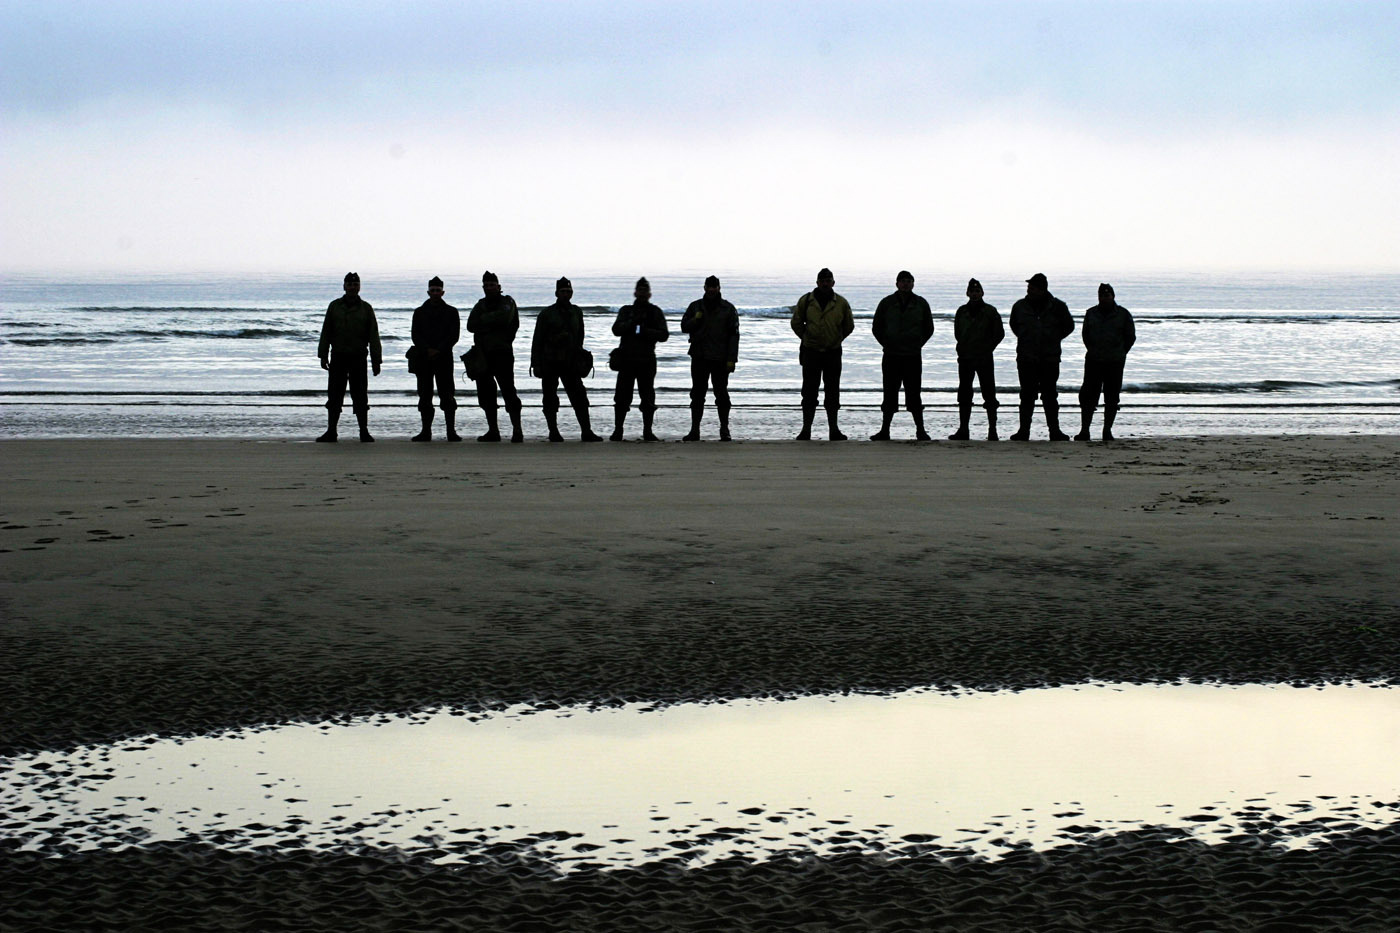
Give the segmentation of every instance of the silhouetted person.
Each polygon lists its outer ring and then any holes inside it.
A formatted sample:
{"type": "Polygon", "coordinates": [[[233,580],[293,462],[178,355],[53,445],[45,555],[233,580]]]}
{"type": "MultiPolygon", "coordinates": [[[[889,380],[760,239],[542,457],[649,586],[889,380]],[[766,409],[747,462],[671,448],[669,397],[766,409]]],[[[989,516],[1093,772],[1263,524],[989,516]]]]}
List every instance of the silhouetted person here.
{"type": "Polygon", "coordinates": [[[370,304],[359,298],[360,279],[357,273],[351,272],[344,277],[344,295],[329,303],[322,326],[318,348],[321,368],[328,371],[328,429],[316,440],[320,442],[337,442],[337,428],[347,384],[350,390],[353,410],[359,425],[359,439],[363,442],[375,441],[367,429],[368,398],[367,391],[368,379],[365,368],[367,356],[371,362],[373,374],[377,377],[381,372],[382,350],[375,315],[370,304]]]}
{"type": "Polygon", "coordinates": [[[1020,428],[1010,439],[1017,441],[1028,441],[1037,395],[1042,399],[1050,441],[1064,441],[1070,438],[1059,429],[1057,384],[1060,363],[1061,341],[1073,331],[1074,323],[1066,304],[1050,294],[1046,277],[1041,273],[1035,273],[1027,282],[1027,296],[1014,303],[1010,317],[1010,328],[1017,337],[1017,369],[1020,386],[1020,428]]]}
{"type": "Polygon", "coordinates": [[[632,401],[634,382],[640,399],[639,407],[643,420],[643,441],[653,442],[659,440],[653,432],[653,421],[655,409],[656,343],[669,340],[669,328],[663,311],[650,302],[651,289],[646,277],[636,282],[633,304],[620,308],[612,327],[612,333],[620,338],[618,353],[619,366],[614,397],[615,427],[610,440],[623,441],[623,426],[632,401]]]}
{"type": "Polygon", "coordinates": [[[1084,377],[1079,395],[1082,427],[1075,440],[1088,441],[1094,412],[1102,390],[1104,402],[1104,421],[1102,435],[1104,442],[1113,440],[1112,427],[1118,410],[1126,356],[1135,342],[1135,327],[1131,313],[1116,303],[1114,288],[1105,282],[1098,287],[1099,304],[1085,311],[1081,336],[1086,347],[1084,377]]]}
{"type": "Polygon", "coordinates": [[[905,403],[916,427],[916,439],[922,441],[931,440],[925,428],[921,395],[921,350],[935,332],[930,305],[926,300],[913,292],[915,278],[909,271],[900,271],[896,278],[896,291],[882,299],[877,306],[872,323],[872,333],[883,350],[881,363],[883,391],[881,429],[869,439],[877,441],[889,441],[891,421],[899,408],[899,393],[902,385],[905,392],[905,403]]]}
{"type": "Polygon", "coordinates": [[[825,383],[824,405],[827,415],[830,441],[843,441],[848,438],[839,430],[838,419],[840,403],[841,343],[854,329],[853,316],[848,301],[834,291],[834,276],[830,269],[824,268],[817,273],[816,288],[800,297],[793,308],[790,322],[793,330],[801,339],[799,357],[802,373],[802,387],[801,391],[803,426],[796,440],[810,440],[812,423],[815,415],[819,388],[825,383]]]}
{"type": "Polygon", "coordinates": [[[703,297],[689,305],[682,318],[681,331],[690,335],[689,354],[691,358],[691,430],[682,440],[698,442],[707,391],[712,383],[720,428],[720,441],[731,440],[728,421],[731,406],[727,380],[736,367],[739,342],[739,326],[737,312],[733,305],[722,298],[719,278],[712,275],[705,279],[703,297]]]}
{"type": "Polygon", "coordinates": [[[560,406],[558,386],[562,382],[581,430],[581,439],[587,443],[603,440],[591,430],[589,403],[579,370],[580,356],[584,348],[584,324],[582,310],[571,303],[573,289],[569,279],[562,277],[556,281],[556,302],[537,313],[531,348],[531,370],[542,381],[542,405],[551,443],[565,440],[558,430],[558,413],[560,406]]]}
{"type": "Polygon", "coordinates": [[[987,441],[997,441],[997,402],[993,357],[993,351],[1004,339],[1004,327],[997,309],[983,301],[983,288],[975,278],[969,280],[966,292],[969,301],[957,310],[954,323],[959,381],[957,396],[959,411],[959,427],[949,440],[966,440],[970,438],[969,427],[973,395],[973,377],[978,381],[988,424],[987,441]]]}
{"type": "Polygon", "coordinates": [[[519,327],[518,309],[512,297],[502,294],[498,277],[488,270],[483,276],[483,298],[476,302],[468,316],[467,330],[473,334],[475,346],[484,357],[485,374],[477,382],[478,401],[488,422],[488,432],[478,437],[478,441],[499,442],[501,437],[498,426],[498,387],[512,425],[511,442],[523,442],[521,426],[521,402],[514,385],[512,344],[519,327]]]}
{"type": "Polygon", "coordinates": [[[433,386],[436,381],[439,401],[443,414],[448,442],[462,441],[455,429],[455,413],[457,406],[454,383],[455,364],[453,350],[460,336],[460,318],[458,309],[443,300],[444,289],[442,280],[435,276],[428,283],[429,299],[414,311],[411,329],[412,342],[421,355],[416,374],[419,412],[422,420],[422,430],[410,440],[424,442],[431,441],[433,414],[433,386]]]}

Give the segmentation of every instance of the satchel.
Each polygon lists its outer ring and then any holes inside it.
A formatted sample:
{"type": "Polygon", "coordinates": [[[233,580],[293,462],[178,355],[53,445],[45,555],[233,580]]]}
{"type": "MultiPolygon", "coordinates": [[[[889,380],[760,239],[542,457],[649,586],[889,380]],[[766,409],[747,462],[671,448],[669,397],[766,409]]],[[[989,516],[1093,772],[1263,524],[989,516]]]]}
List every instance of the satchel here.
{"type": "Polygon", "coordinates": [[[474,382],[483,378],[488,374],[484,355],[477,346],[474,345],[461,356],[466,376],[474,382]]]}
{"type": "Polygon", "coordinates": [[[609,355],[608,366],[611,371],[622,371],[624,362],[624,357],[622,347],[620,346],[611,351],[609,355]]]}
{"type": "Polygon", "coordinates": [[[408,371],[412,374],[418,374],[426,361],[422,350],[416,346],[411,346],[405,351],[405,356],[407,360],[408,371]]]}
{"type": "Polygon", "coordinates": [[[575,374],[581,378],[587,378],[593,372],[594,366],[593,354],[586,349],[580,348],[576,353],[574,362],[575,364],[575,374]]]}

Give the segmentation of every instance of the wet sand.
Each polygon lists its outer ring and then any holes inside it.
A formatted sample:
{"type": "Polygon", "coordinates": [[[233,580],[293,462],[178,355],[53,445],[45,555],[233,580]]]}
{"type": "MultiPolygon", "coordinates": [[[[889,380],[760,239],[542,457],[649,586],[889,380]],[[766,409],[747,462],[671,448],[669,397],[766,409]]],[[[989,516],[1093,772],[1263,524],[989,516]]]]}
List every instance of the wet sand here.
{"type": "MultiPolygon", "coordinates": [[[[513,704],[656,702],[931,686],[985,690],[1092,681],[1394,682],[1400,673],[1400,575],[1396,575],[1400,437],[1162,439],[1104,445],[794,443],[434,445],[225,441],[0,441],[1,755],[144,734],[191,734],[230,726],[448,706],[479,711],[513,704]]],[[[139,926],[144,903],[165,923],[223,928],[464,926],[569,929],[717,928],[901,929],[947,922],[954,928],[1192,928],[1258,928],[1266,920],[1378,930],[1400,911],[1400,897],[1372,882],[1373,871],[1400,855],[1396,832],[1367,830],[1322,851],[1283,853],[1247,838],[1208,848],[1158,835],[1125,835],[993,864],[922,859],[887,864],[869,853],[805,864],[725,865],[684,873],[674,866],[551,882],[516,856],[463,872],[374,855],[228,854],[193,844],[38,860],[6,838],[4,918],[14,927],[139,926]],[[247,914],[219,907],[240,890],[269,905],[247,914]]]]}

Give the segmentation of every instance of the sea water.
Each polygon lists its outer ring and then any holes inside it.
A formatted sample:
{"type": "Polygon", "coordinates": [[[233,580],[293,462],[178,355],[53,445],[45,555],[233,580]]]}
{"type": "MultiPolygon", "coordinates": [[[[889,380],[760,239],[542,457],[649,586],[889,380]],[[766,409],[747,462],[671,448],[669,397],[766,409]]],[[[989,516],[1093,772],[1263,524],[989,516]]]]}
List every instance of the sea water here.
{"type": "MultiPolygon", "coordinates": [[[[326,304],[341,293],[339,272],[310,275],[205,275],[6,276],[0,280],[0,437],[313,437],[324,427],[325,375],[317,364],[316,347],[326,304]]],[[[1157,275],[1107,275],[1136,321],[1138,340],[1127,361],[1119,437],[1247,433],[1395,433],[1400,421],[1400,274],[1157,275]]],[[[789,324],[790,306],[812,285],[810,275],[723,274],[724,296],[739,308],[741,337],[738,366],[731,380],[734,431],[740,439],[789,439],[800,421],[798,341],[789,324]]],[[[464,319],[480,292],[478,273],[440,270],[378,274],[363,270],[363,297],[375,307],[383,343],[384,372],[370,383],[373,429],[384,438],[418,430],[414,381],[404,362],[413,310],[425,297],[426,279],[440,273],[464,319]]],[[[836,287],[853,305],[856,328],[843,347],[843,425],[856,437],[879,425],[880,350],[870,331],[874,307],[894,289],[891,274],[841,274],[836,287]]],[[[957,376],[952,314],[964,300],[965,274],[916,272],[916,288],[933,306],[936,332],[923,353],[923,382],[931,432],[944,433],[955,424],[957,376]]],[[[666,313],[673,336],[658,348],[658,432],[674,439],[688,428],[689,363],[679,321],[685,306],[700,296],[705,272],[650,275],[655,301],[666,313]]],[[[614,314],[632,296],[633,275],[570,273],[597,368],[585,381],[599,428],[611,430],[614,375],[605,368],[614,314]]],[[[539,381],[529,376],[529,344],[537,312],[552,301],[555,275],[501,273],[504,288],[521,306],[521,328],[516,340],[516,381],[526,406],[526,434],[543,435],[539,381]]],[[[1066,427],[1077,427],[1076,393],[1084,363],[1078,327],[1102,276],[1059,273],[1050,287],[1073,311],[1077,331],[1065,340],[1060,382],[1066,427]]],[[[1009,333],[995,356],[1004,435],[1016,404],[1015,338],[1009,333]]],[[[990,301],[1007,321],[1012,303],[1024,294],[1023,276],[980,275],[990,301]]],[[[458,369],[459,427],[472,432],[482,426],[473,386],[458,369]]],[[[896,436],[912,435],[907,414],[895,419],[896,436]]],[[[562,427],[574,426],[565,401],[562,427]]],[[[980,433],[981,411],[974,413],[974,434],[980,433]]]]}

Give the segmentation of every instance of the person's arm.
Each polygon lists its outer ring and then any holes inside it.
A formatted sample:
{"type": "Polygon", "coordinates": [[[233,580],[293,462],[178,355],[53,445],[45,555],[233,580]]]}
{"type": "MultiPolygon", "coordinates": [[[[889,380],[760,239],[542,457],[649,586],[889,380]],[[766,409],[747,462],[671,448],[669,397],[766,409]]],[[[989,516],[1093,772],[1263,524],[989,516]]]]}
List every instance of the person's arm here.
{"type": "Polygon", "coordinates": [[[1061,331],[1060,336],[1061,340],[1071,334],[1075,328],[1074,320],[1068,309],[1066,304],[1060,302],[1057,310],[1060,320],[1061,331]]]}
{"type": "Polygon", "coordinates": [[[508,319],[509,324],[508,328],[508,341],[512,343],[519,330],[519,321],[518,308],[513,298],[506,296],[509,302],[508,319]]]}
{"type": "Polygon", "coordinates": [[[460,338],[461,327],[460,314],[457,308],[449,306],[449,329],[450,339],[443,348],[444,352],[450,353],[452,348],[456,345],[460,338]]]}
{"type": "Polygon", "coordinates": [[[884,333],[887,322],[888,309],[888,299],[882,299],[878,304],[872,319],[871,331],[878,344],[883,348],[885,343],[884,333]]]}
{"type": "Polygon", "coordinates": [[[1003,323],[997,310],[993,306],[988,306],[990,312],[991,318],[995,325],[994,330],[994,338],[991,342],[989,349],[994,349],[1004,340],[1005,334],[1003,323]]]}
{"type": "Polygon", "coordinates": [[[614,336],[621,337],[625,334],[631,323],[629,310],[628,306],[622,306],[618,311],[615,317],[611,330],[614,336]]]}
{"type": "Polygon", "coordinates": [[[329,369],[328,359],[332,344],[332,334],[333,330],[332,319],[332,306],[328,306],[320,333],[317,352],[322,369],[329,369]]]}
{"type": "Polygon", "coordinates": [[[696,332],[696,326],[703,316],[698,302],[693,302],[687,308],[682,317],[680,328],[682,332],[692,334],[696,332]]]}
{"type": "Polygon", "coordinates": [[[729,371],[733,371],[737,363],[738,351],[740,335],[737,311],[731,304],[728,308],[729,319],[728,362],[729,371]]]}
{"type": "Polygon", "coordinates": [[[1135,331],[1135,325],[1131,314],[1123,308],[1125,320],[1125,332],[1124,349],[1125,353],[1130,350],[1135,343],[1136,338],[1135,331]]]}
{"type": "Polygon", "coordinates": [[[573,345],[575,350],[581,350],[585,342],[585,327],[582,310],[574,306],[571,310],[571,322],[573,333],[573,345]]]}
{"type": "Polygon", "coordinates": [[[843,298],[842,331],[842,341],[853,332],[855,327],[854,323],[853,314],[848,301],[843,298]]]}
{"type": "Polygon", "coordinates": [[[1020,337],[1023,325],[1023,321],[1019,311],[1021,302],[1017,302],[1013,307],[1010,313],[1009,320],[1010,328],[1014,336],[1020,337]]]}
{"type": "Polygon", "coordinates": [[[467,332],[475,333],[479,320],[480,302],[476,302],[469,313],[466,325],[467,332]]]}
{"type": "Polygon", "coordinates": [[[807,325],[806,316],[806,302],[808,299],[808,295],[802,295],[793,307],[790,319],[790,326],[794,333],[800,338],[804,337],[807,325]]]}
{"type": "Polygon", "coordinates": [[[656,309],[654,313],[646,314],[646,321],[643,325],[643,333],[658,342],[663,342],[669,339],[669,329],[665,314],[660,309],[656,309]]]}
{"type": "Polygon", "coordinates": [[[921,348],[933,337],[935,327],[930,306],[927,300],[921,300],[920,304],[921,316],[921,338],[918,346],[921,348]]]}
{"type": "Polygon", "coordinates": [[[367,305],[372,369],[374,376],[380,375],[382,362],[382,348],[375,315],[372,308],[367,305]]]}

